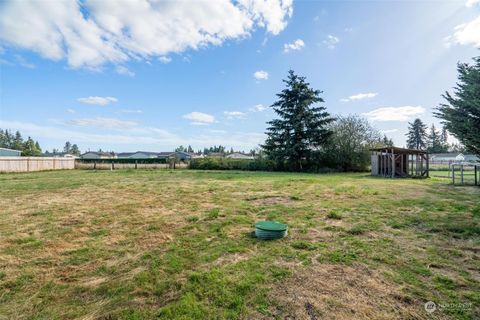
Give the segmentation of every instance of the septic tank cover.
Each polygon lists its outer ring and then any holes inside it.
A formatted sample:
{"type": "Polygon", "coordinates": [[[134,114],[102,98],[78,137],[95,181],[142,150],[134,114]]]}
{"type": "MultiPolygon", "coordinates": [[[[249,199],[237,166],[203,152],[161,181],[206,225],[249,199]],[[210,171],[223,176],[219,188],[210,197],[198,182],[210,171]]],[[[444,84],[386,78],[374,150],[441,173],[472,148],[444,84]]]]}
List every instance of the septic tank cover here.
{"type": "Polygon", "coordinates": [[[262,239],[276,239],[285,237],[287,233],[288,225],[284,224],[273,221],[261,221],[256,223],[255,228],[256,228],[255,233],[256,237],[262,239]]]}

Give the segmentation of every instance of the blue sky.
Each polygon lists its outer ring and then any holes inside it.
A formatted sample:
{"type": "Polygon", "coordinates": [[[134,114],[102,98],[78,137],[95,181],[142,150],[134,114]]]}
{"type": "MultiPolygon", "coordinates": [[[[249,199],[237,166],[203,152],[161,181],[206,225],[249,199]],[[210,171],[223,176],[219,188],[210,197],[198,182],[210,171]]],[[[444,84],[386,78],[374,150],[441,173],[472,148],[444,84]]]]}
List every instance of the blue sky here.
{"type": "Polygon", "coordinates": [[[394,139],[397,145],[404,146],[407,123],[417,116],[429,124],[440,122],[432,116],[432,109],[442,101],[441,94],[456,83],[456,62],[468,62],[480,52],[480,1],[367,1],[314,1],[304,2],[276,1],[256,1],[160,2],[143,0],[122,2],[84,0],[80,2],[48,1],[8,1],[0,3],[0,128],[17,130],[38,140],[44,149],[61,148],[66,140],[79,144],[80,150],[149,151],[170,150],[179,145],[192,145],[196,150],[216,143],[247,151],[263,142],[266,124],[275,114],[267,107],[275,101],[275,94],[283,88],[282,80],[290,68],[307,78],[313,87],[324,91],[325,106],[332,115],[356,113],[368,118],[374,126],[394,139]]]}

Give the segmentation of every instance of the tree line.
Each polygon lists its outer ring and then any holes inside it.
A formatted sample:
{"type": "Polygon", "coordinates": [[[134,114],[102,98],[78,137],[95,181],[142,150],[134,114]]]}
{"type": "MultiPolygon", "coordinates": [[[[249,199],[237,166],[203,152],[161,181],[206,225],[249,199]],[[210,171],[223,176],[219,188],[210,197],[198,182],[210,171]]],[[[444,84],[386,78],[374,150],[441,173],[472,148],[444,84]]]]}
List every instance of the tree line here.
{"type": "Polygon", "coordinates": [[[25,140],[22,135],[18,130],[14,134],[7,129],[4,130],[0,128],[0,147],[5,148],[12,149],[20,151],[22,156],[39,156],[42,154],[42,150],[38,142],[38,141],[33,140],[30,136],[25,140]]]}
{"type": "MultiPolygon", "coordinates": [[[[332,117],[323,104],[322,91],[311,88],[305,77],[298,76],[291,69],[285,82],[286,87],[277,96],[277,100],[271,106],[278,117],[266,123],[270,126],[266,130],[267,139],[262,146],[267,158],[280,170],[307,171],[317,171],[326,167],[345,171],[366,170],[369,164],[369,148],[394,146],[392,140],[380,134],[367,120],[355,115],[332,117]]],[[[443,96],[446,102],[437,107],[434,115],[442,120],[443,127],[439,130],[433,125],[429,128],[419,119],[415,119],[409,126],[407,137],[407,147],[437,153],[452,151],[470,151],[480,156],[480,57],[476,57],[473,64],[458,63],[459,81],[452,94],[447,91],[443,96]],[[458,139],[461,145],[449,145],[448,140],[448,132],[458,139]]]]}

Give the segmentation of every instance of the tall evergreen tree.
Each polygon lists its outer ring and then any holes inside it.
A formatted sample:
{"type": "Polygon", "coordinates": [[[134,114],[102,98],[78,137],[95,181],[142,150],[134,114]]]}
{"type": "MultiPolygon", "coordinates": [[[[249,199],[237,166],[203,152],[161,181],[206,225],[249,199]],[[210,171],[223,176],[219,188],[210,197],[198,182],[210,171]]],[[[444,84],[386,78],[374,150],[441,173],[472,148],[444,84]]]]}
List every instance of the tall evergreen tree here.
{"type": "Polygon", "coordinates": [[[413,121],[413,123],[409,123],[409,130],[407,134],[407,144],[408,148],[421,150],[425,150],[427,146],[427,136],[426,132],[427,128],[425,124],[418,118],[413,121]]]}
{"type": "Polygon", "coordinates": [[[434,124],[432,124],[432,125],[429,132],[428,137],[427,151],[431,153],[439,153],[444,152],[444,148],[443,148],[441,135],[437,130],[434,124]]]}
{"type": "Polygon", "coordinates": [[[277,94],[278,100],[271,106],[279,117],[267,123],[271,126],[266,130],[267,138],[265,143],[262,147],[270,158],[280,163],[286,162],[289,166],[295,170],[302,170],[302,162],[310,160],[314,152],[326,144],[333,133],[326,127],[334,120],[323,106],[314,106],[315,104],[325,102],[320,96],[321,91],[312,89],[303,77],[298,76],[290,69],[287,79],[283,81],[286,83],[286,87],[281,93],[277,94]]]}
{"type": "Polygon", "coordinates": [[[384,135],[382,139],[382,145],[385,147],[393,147],[394,145],[393,140],[388,138],[384,133],[384,135]]]}
{"type": "Polygon", "coordinates": [[[79,156],[81,152],[80,151],[77,145],[78,144],[72,144],[71,148],[70,150],[71,154],[78,156],[79,156]]]}
{"type": "Polygon", "coordinates": [[[8,148],[7,138],[5,133],[2,128],[1,130],[0,128],[0,147],[3,148],[8,148]]]}
{"type": "Polygon", "coordinates": [[[37,143],[30,137],[26,140],[22,149],[22,155],[25,156],[40,156],[41,154],[41,150],[38,144],[38,141],[37,143]]]}
{"type": "Polygon", "coordinates": [[[16,131],[15,135],[11,144],[11,148],[13,149],[22,151],[24,146],[24,141],[22,136],[20,132],[18,131],[16,131]]]}
{"type": "Polygon", "coordinates": [[[447,130],[445,126],[443,126],[442,129],[440,139],[441,137],[441,142],[445,149],[445,147],[446,145],[448,149],[448,134],[447,130]]]}
{"type": "Polygon", "coordinates": [[[71,148],[72,146],[70,142],[68,141],[67,141],[64,146],[63,151],[65,153],[71,153],[71,148]]]}
{"type": "Polygon", "coordinates": [[[436,116],[442,119],[445,126],[449,133],[456,137],[466,148],[480,156],[480,61],[480,56],[473,58],[473,64],[461,63],[457,64],[458,76],[458,82],[451,95],[448,91],[442,96],[447,102],[441,104],[437,109],[436,116]]]}

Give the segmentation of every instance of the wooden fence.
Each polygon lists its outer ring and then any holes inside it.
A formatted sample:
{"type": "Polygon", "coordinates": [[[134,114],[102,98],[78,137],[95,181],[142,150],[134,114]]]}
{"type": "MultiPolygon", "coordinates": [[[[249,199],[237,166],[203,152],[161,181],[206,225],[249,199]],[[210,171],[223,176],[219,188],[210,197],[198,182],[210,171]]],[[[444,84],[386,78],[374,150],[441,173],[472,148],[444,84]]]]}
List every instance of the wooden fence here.
{"type": "Polygon", "coordinates": [[[71,158],[40,157],[0,157],[0,172],[29,172],[33,171],[54,170],[75,169],[75,159],[71,158]]]}
{"type": "Polygon", "coordinates": [[[188,163],[176,163],[172,162],[168,163],[138,163],[133,160],[132,162],[119,162],[113,161],[109,162],[104,160],[99,162],[91,161],[86,162],[78,159],[75,162],[75,169],[86,169],[105,170],[128,169],[184,169],[188,168],[188,163]]]}

